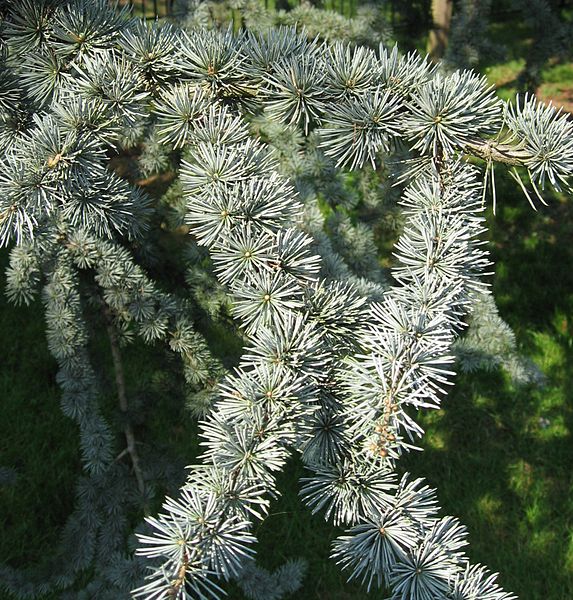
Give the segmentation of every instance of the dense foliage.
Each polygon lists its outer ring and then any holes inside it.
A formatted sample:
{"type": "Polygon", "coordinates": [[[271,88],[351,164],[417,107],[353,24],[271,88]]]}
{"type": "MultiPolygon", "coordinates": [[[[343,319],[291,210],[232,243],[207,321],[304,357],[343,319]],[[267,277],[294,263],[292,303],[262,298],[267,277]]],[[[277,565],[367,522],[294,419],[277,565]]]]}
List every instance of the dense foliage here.
{"type": "Polygon", "coordinates": [[[494,184],[494,164],[507,166],[532,204],[542,201],[544,188],[568,189],[573,166],[572,126],[561,113],[527,95],[514,105],[502,103],[480,77],[469,71],[444,72],[416,54],[400,55],[396,47],[356,45],[357,35],[323,36],[325,42],[287,25],[259,31],[207,28],[199,5],[184,27],[132,20],[102,0],[28,0],[2,6],[0,241],[12,247],[6,289],[11,301],[27,302],[41,289],[50,350],[58,361],[63,411],[79,426],[84,474],[78,484],[76,508],[65,528],[62,546],[39,577],[3,567],[3,585],[23,597],[75,586],[80,574],[92,571],[81,597],[116,598],[132,594],[146,598],[218,598],[224,580],[235,579],[248,598],[278,598],[299,588],[305,562],[292,561],[271,574],[253,564],[253,522],[264,519],[277,489],[276,476],[292,452],[298,453],[308,471],[300,489],[304,504],[345,530],[333,544],[333,559],[368,587],[388,587],[392,599],[510,599],[484,566],[472,565],[464,552],[466,529],[453,517],[439,515],[435,490],[399,470],[400,457],[415,446],[424,432],[415,419],[420,410],[438,408],[453,375],[454,350],[467,369],[507,362],[517,378],[533,379],[538,373],[516,356],[514,339],[488,298],[483,276],[491,268],[483,242],[485,197],[494,184]],[[137,335],[147,343],[162,343],[181,358],[191,404],[201,416],[202,464],[191,467],[177,497],[166,499],[159,517],[147,516],[135,557],[125,547],[134,509],[147,513],[154,486],[170,469],[138,449],[122,376],[120,345],[137,335]],[[98,381],[90,360],[88,316],[96,314],[109,335],[126,449],[117,451],[116,438],[98,403],[98,381]],[[387,182],[399,184],[402,226],[391,283],[376,263],[370,228],[353,219],[352,207],[370,205],[375,216],[386,208],[380,198],[394,195],[387,182]],[[157,215],[189,231],[186,295],[166,288],[147,273],[155,258],[157,215]],[[243,331],[245,350],[237,368],[228,373],[210,351],[193,318],[198,303],[214,320],[232,316],[243,331]],[[143,176],[173,169],[181,175],[159,203],[108,166],[112,155],[133,153],[140,148],[139,167],[143,176]],[[454,347],[470,313],[474,331],[454,347]],[[327,220],[320,208],[325,199],[334,215],[327,220]],[[347,182],[354,176],[362,191],[353,194],[347,182]]]}

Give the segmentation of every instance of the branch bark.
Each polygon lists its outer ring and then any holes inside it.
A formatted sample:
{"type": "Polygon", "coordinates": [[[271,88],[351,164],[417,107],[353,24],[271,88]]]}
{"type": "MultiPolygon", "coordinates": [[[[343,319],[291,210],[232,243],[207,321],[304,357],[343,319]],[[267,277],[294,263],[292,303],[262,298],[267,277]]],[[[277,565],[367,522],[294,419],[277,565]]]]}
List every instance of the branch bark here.
{"type": "Polygon", "coordinates": [[[124,434],[126,439],[127,447],[120,455],[121,457],[125,452],[129,454],[132,464],[137,483],[138,489],[144,500],[143,508],[146,515],[150,512],[145,497],[145,483],[142,472],[140,460],[136,446],[136,440],[133,428],[128,417],[128,401],[126,391],[125,377],[118,336],[112,319],[111,310],[105,305],[104,312],[106,327],[110,344],[115,376],[116,385],[120,409],[124,417],[124,434]]]}
{"type": "Polygon", "coordinates": [[[524,150],[511,145],[493,141],[494,140],[484,140],[478,138],[466,143],[465,152],[472,155],[487,161],[489,160],[513,166],[527,166],[527,161],[529,154],[524,150]]]}

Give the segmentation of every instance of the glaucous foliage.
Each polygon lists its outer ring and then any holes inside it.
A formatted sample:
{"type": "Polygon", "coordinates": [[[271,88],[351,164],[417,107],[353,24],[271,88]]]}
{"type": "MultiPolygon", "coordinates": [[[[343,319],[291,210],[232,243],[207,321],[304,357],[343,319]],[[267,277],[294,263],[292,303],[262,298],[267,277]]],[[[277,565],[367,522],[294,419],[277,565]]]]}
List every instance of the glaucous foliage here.
{"type": "MultiPolygon", "coordinates": [[[[476,296],[487,291],[482,277],[491,268],[484,245],[483,184],[479,169],[464,160],[467,155],[526,169],[536,194],[547,185],[568,189],[573,162],[570,150],[572,124],[530,96],[511,108],[499,100],[483,79],[466,70],[443,76],[423,58],[381,46],[377,50],[312,40],[290,27],[235,34],[215,29],[182,29],[171,23],[140,23],[112,10],[104,0],[24,0],[6,11],[1,30],[3,45],[1,111],[0,241],[13,246],[8,278],[10,298],[25,302],[41,286],[50,346],[59,363],[64,409],[79,424],[86,475],[79,494],[79,511],[70,529],[80,539],[89,530],[91,542],[50,586],[68,586],[81,570],[93,566],[99,574],[83,593],[105,598],[129,594],[147,599],[221,598],[225,579],[237,579],[248,598],[262,597],[271,577],[276,595],[295,591],[305,566],[291,562],[272,575],[254,567],[254,522],[266,517],[270,500],[279,493],[275,478],[292,452],[298,453],[308,471],[300,489],[303,503],[346,531],[334,541],[332,556],[353,579],[388,589],[391,600],[471,599],[510,600],[486,568],[469,563],[465,528],[454,517],[440,516],[435,491],[399,470],[400,457],[417,444],[424,431],[414,418],[419,410],[438,408],[452,379],[453,345],[476,296]],[[109,431],[98,410],[96,385],[87,355],[79,274],[90,271],[98,303],[117,331],[167,343],[182,358],[189,385],[213,387],[222,371],[188,316],[186,302],[160,289],[135,260],[128,241],[143,238],[153,207],[149,197],[107,169],[107,154],[148,139],[147,170],[160,169],[163,144],[179,163],[185,204],[178,208],[198,247],[211,255],[214,276],[230,298],[231,310],[247,341],[239,366],[216,386],[216,399],[200,425],[203,464],[192,467],[177,497],[167,498],[159,515],[147,517],[135,559],[123,554],[124,507],[102,506],[98,489],[121,479],[109,431]],[[256,122],[291,135],[285,146],[307,139],[318,174],[326,163],[357,170],[395,156],[400,161],[404,228],[395,248],[394,285],[373,285],[340,276],[345,264],[316,226],[304,177],[285,176],[285,163],[296,174],[296,158],[281,161],[280,149],[251,134],[256,122]],[[150,568],[145,583],[140,580],[145,565],[150,568]]],[[[128,503],[129,494],[118,493],[112,501],[128,503]]],[[[15,590],[18,575],[4,571],[15,590]]]]}

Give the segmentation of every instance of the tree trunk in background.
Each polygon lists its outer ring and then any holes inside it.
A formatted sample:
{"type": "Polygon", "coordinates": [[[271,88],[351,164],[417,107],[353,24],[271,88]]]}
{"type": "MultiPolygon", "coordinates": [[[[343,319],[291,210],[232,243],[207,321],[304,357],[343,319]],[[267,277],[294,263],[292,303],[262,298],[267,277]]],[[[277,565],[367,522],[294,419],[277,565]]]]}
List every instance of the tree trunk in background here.
{"type": "Polygon", "coordinates": [[[432,28],[429,35],[427,47],[427,51],[432,60],[436,61],[442,58],[447,45],[452,15],[453,0],[432,0],[432,28]]]}

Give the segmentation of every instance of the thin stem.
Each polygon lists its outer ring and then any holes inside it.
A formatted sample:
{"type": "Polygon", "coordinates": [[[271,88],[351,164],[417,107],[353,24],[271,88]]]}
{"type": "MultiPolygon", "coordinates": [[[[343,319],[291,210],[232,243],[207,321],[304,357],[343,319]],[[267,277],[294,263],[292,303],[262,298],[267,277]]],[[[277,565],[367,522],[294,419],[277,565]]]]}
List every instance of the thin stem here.
{"type": "Polygon", "coordinates": [[[136,443],[134,431],[128,416],[128,403],[126,391],[125,377],[118,336],[112,318],[110,309],[106,306],[104,310],[107,331],[110,343],[113,364],[114,366],[116,385],[120,409],[124,417],[124,430],[127,446],[125,450],[130,456],[139,491],[143,499],[143,508],[145,515],[149,514],[149,508],[146,501],[145,484],[141,467],[140,460],[136,447],[136,443]]]}
{"type": "Polygon", "coordinates": [[[526,160],[530,157],[527,152],[514,146],[491,140],[476,139],[466,143],[465,150],[469,154],[475,156],[484,160],[498,162],[514,166],[526,166],[526,160]]]}

